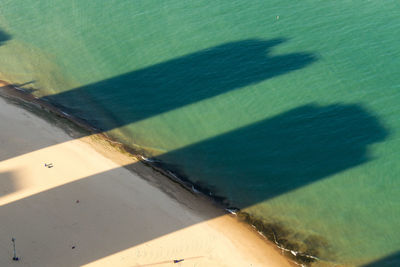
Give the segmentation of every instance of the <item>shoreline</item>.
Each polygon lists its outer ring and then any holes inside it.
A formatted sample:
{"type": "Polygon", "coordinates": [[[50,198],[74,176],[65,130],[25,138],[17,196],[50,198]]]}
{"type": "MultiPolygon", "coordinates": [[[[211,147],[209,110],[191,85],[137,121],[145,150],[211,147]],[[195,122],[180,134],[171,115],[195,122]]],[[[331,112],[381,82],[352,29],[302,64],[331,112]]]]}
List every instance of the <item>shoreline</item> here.
{"type": "Polygon", "coordinates": [[[138,174],[142,178],[169,195],[180,203],[187,205],[185,197],[182,200],[179,195],[184,191],[194,196],[197,203],[200,199],[207,205],[211,205],[218,209],[222,215],[228,213],[233,214],[233,220],[238,224],[244,224],[247,229],[255,233],[260,240],[267,243],[268,246],[272,246],[288,259],[294,264],[303,266],[319,260],[318,258],[306,253],[296,251],[297,245],[289,242],[278,232],[286,232],[279,225],[265,224],[262,220],[253,217],[247,213],[243,212],[236,208],[228,206],[223,197],[212,195],[212,192],[206,188],[202,188],[198,185],[191,183],[189,179],[173,172],[169,170],[167,166],[159,161],[144,157],[137,151],[128,146],[118,142],[113,141],[110,137],[89,125],[84,121],[62,111],[47,102],[34,97],[30,92],[12,85],[0,79],[1,97],[6,99],[18,106],[24,108],[58,127],[64,126],[68,123],[68,129],[62,128],[67,134],[74,138],[79,138],[90,145],[98,152],[114,161],[130,171],[138,174]],[[109,146],[113,149],[113,153],[119,153],[127,158],[134,159],[135,164],[127,164],[127,161],[118,156],[110,157],[109,152],[109,146]],[[171,193],[174,189],[171,190],[171,185],[181,187],[183,190],[177,194],[171,193]],[[153,174],[149,175],[148,172],[141,170],[146,168],[151,169],[153,174]],[[138,167],[137,163],[144,165],[142,168],[138,167]],[[163,177],[155,177],[154,172],[163,177]]]}

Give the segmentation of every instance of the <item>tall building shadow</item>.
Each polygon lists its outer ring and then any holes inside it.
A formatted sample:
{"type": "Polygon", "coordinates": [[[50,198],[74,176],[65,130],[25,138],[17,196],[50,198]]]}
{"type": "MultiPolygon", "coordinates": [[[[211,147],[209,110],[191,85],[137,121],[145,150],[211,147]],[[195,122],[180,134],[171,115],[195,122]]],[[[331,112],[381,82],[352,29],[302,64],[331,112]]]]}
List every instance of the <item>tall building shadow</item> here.
{"type": "MultiPolygon", "coordinates": [[[[233,42],[217,46],[139,70],[56,94],[47,96],[40,99],[79,119],[83,120],[100,131],[107,131],[171,110],[178,108],[233,90],[302,68],[316,61],[317,57],[309,53],[296,53],[280,55],[269,55],[274,47],[283,43],[285,38],[268,40],[257,40],[253,39],[233,42]]],[[[7,156],[12,157],[39,149],[44,147],[40,140],[12,152],[7,156]]],[[[35,81],[22,84],[14,84],[14,86],[21,87],[27,93],[32,93],[34,89],[22,87],[35,81]]]]}
{"type": "MultiPolygon", "coordinates": [[[[227,197],[225,203],[241,208],[250,206],[293,190],[369,161],[368,146],[386,139],[388,132],[376,117],[359,105],[337,104],[326,106],[310,105],[302,106],[253,124],[157,157],[164,167],[195,184],[197,189],[227,197]]],[[[316,57],[308,53],[296,53],[281,55],[270,55],[271,48],[282,43],[284,39],[269,40],[246,40],[224,44],[139,70],[43,98],[102,131],[107,131],[237,89],[302,68],[316,61],[316,57]]],[[[134,228],[125,213],[130,211],[113,208],[121,204],[120,199],[111,197],[107,190],[99,191],[100,185],[121,186],[111,183],[109,177],[112,170],[51,189],[13,202],[0,207],[0,217],[9,220],[3,225],[12,225],[15,231],[28,226],[32,228],[32,236],[24,238],[40,239],[39,234],[50,229],[48,225],[40,225],[42,219],[34,215],[51,216],[45,212],[47,205],[59,207],[60,211],[69,211],[61,214],[76,214],[71,218],[66,218],[61,224],[75,229],[83,242],[82,253],[78,259],[56,247],[48,247],[46,262],[50,266],[56,266],[58,262],[68,262],[70,267],[82,265],[197,223],[185,221],[178,223],[171,218],[160,221],[153,221],[149,218],[141,217],[134,228]],[[99,209],[80,211],[64,203],[78,197],[80,193],[89,193],[87,200],[96,202],[99,209]],[[141,233],[141,229],[150,227],[155,230],[150,233],[141,233]],[[26,213],[26,206],[37,207],[26,213]]],[[[72,239],[67,234],[54,231],[49,244],[72,239]]],[[[33,151],[21,147],[20,154],[33,151]]],[[[44,148],[42,144],[35,149],[44,148]]]]}
{"type": "Polygon", "coordinates": [[[185,177],[189,177],[192,182],[200,184],[203,190],[211,189],[213,193],[222,196],[229,196],[228,203],[237,207],[242,208],[252,205],[295,189],[331,175],[367,162],[370,158],[368,154],[368,146],[385,139],[388,133],[376,118],[359,105],[336,104],[327,106],[309,105],[298,107],[274,117],[254,124],[160,156],[156,158],[164,163],[166,168],[185,177]]]}
{"type": "MultiPolygon", "coordinates": [[[[328,176],[364,163],[371,159],[368,153],[368,146],[385,139],[388,132],[375,117],[359,105],[336,104],[325,106],[310,105],[302,106],[257,123],[158,157],[172,170],[189,175],[194,182],[204,181],[204,188],[211,188],[221,195],[229,196],[229,203],[242,207],[255,204],[322,179],[328,176]],[[184,168],[174,169],[174,162],[179,162],[184,168]]],[[[0,217],[4,219],[1,224],[11,231],[18,234],[18,229],[29,227],[31,235],[21,237],[32,243],[37,254],[43,253],[44,262],[49,266],[54,266],[63,261],[70,266],[80,266],[176,231],[213,218],[210,214],[202,219],[188,220],[184,218],[184,212],[173,217],[167,215],[161,220],[154,221],[152,213],[168,214],[155,199],[147,203],[148,196],[131,186],[132,191],[121,189],[129,184],[117,168],[75,181],[13,202],[0,207],[0,217]],[[135,207],[127,204],[125,200],[130,198],[130,193],[139,204],[135,207]],[[62,231],[53,225],[61,225],[66,229],[73,229],[75,235],[71,236],[68,231],[62,231]],[[55,208],[61,212],[56,216],[45,211],[55,208]],[[73,251],[68,247],[75,243],[80,250],[73,251]],[[137,212],[137,218],[133,221],[129,214],[137,212]],[[59,246],[44,246],[51,243],[63,244],[59,246]],[[75,204],[76,199],[82,200],[80,206],[75,204]],[[125,192],[121,197],[114,192],[125,192]],[[90,209],[85,208],[85,202],[89,204],[90,209]],[[141,229],[153,229],[145,232],[141,229]],[[79,257],[74,257],[75,253],[79,253],[79,257]],[[49,217],[43,221],[43,216],[49,217]],[[146,206],[146,213],[142,210],[146,206]],[[45,237],[40,233],[46,233],[45,237]]]]}
{"type": "Polygon", "coordinates": [[[214,96],[302,68],[317,60],[315,55],[308,53],[295,53],[279,55],[271,55],[270,53],[273,47],[283,43],[284,39],[261,40],[251,39],[223,44],[142,69],[133,71],[122,75],[57,94],[48,96],[44,99],[56,105],[66,112],[85,120],[94,127],[106,131],[119,127],[200,101],[214,96]]]}

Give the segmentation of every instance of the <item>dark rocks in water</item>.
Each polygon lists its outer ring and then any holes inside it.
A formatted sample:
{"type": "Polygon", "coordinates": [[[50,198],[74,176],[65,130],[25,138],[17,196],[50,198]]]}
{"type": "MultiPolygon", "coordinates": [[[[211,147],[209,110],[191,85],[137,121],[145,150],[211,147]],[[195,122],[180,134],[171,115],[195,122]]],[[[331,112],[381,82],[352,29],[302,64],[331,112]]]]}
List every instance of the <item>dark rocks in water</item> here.
{"type": "Polygon", "coordinates": [[[7,33],[1,30],[0,31],[0,45],[4,44],[7,41],[11,39],[11,35],[10,35],[7,33]]]}
{"type": "Polygon", "coordinates": [[[250,220],[250,215],[248,213],[244,212],[239,212],[238,215],[238,219],[241,221],[248,223],[250,223],[251,219],[250,220]]]}

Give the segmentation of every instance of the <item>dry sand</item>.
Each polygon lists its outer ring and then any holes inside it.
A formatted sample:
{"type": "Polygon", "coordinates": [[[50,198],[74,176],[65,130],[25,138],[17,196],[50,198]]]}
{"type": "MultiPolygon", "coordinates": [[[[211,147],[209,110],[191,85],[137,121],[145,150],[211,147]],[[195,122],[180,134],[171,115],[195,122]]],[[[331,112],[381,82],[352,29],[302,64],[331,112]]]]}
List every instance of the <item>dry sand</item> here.
{"type": "Polygon", "coordinates": [[[202,197],[194,195],[133,158],[119,153],[113,148],[96,141],[94,137],[73,138],[58,127],[18,106],[9,103],[0,98],[0,266],[182,266],[292,266],[273,245],[264,240],[248,226],[240,223],[234,217],[225,214],[202,197]],[[12,236],[16,239],[18,262],[13,261],[12,236]],[[173,263],[173,259],[186,259],[179,263],[173,263]],[[45,163],[53,163],[53,168],[45,167],[45,163]],[[120,165],[127,165],[136,172],[131,171],[120,165]]]}

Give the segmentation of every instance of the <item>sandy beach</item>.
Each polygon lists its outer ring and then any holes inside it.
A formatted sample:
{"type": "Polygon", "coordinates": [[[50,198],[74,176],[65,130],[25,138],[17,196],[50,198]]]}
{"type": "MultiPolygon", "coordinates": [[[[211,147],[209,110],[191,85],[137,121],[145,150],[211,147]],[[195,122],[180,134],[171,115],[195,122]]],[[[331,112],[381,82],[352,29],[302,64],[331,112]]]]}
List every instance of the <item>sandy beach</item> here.
{"type": "Polygon", "coordinates": [[[274,245],[265,240],[248,226],[211,204],[209,200],[189,192],[133,158],[121,153],[95,136],[73,137],[58,126],[22,108],[0,98],[0,120],[2,124],[0,134],[0,237],[0,266],[292,266],[274,245]],[[15,238],[16,250],[19,261],[12,261],[13,253],[11,238],[15,238]]]}

